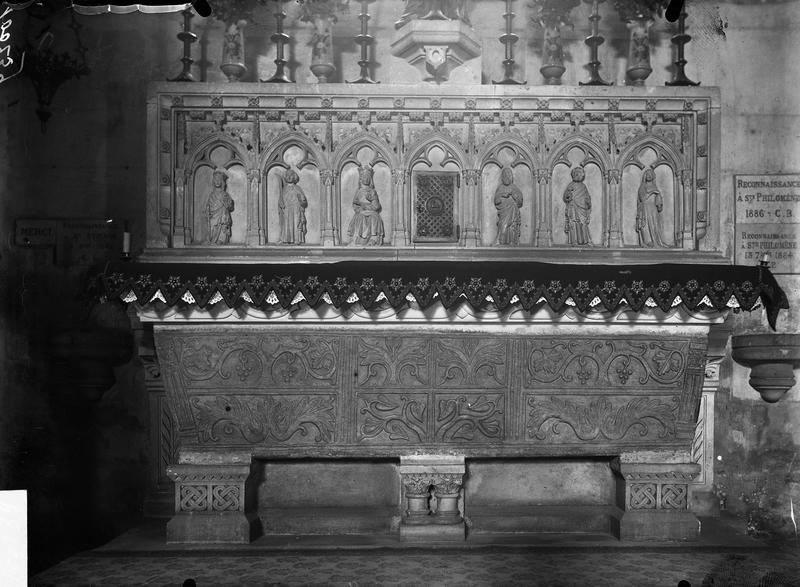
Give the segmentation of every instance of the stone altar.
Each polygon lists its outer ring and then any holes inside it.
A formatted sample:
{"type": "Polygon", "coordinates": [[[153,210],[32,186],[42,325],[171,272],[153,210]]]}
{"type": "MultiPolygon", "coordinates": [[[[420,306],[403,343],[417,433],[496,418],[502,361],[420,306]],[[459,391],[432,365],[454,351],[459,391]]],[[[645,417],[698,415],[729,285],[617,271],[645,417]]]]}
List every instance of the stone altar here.
{"type": "Polygon", "coordinates": [[[430,543],[463,539],[471,533],[588,531],[632,539],[693,539],[698,533],[692,486],[696,479],[709,492],[708,445],[704,430],[714,386],[705,383],[707,336],[729,307],[751,308],[760,294],[779,298],[767,272],[740,279],[730,263],[731,235],[723,229],[718,180],[719,95],[714,88],[650,88],[646,97],[629,88],[448,87],[446,91],[383,85],[357,88],[226,83],[224,94],[206,84],[155,84],[150,88],[147,246],[135,277],[112,279],[118,297],[136,303],[140,321],[152,327],[151,365],[166,393],[157,415],[170,444],[159,457],[159,484],[174,483],[174,515],[168,526],[168,540],[178,542],[246,542],[259,533],[396,533],[403,539],[430,543]],[[370,169],[370,188],[380,195],[384,239],[369,246],[352,248],[346,234],[363,169],[370,169]],[[201,203],[215,169],[222,168],[233,200],[229,243],[208,243],[201,203]],[[646,170],[653,171],[659,190],[665,247],[643,247],[637,229],[637,196],[646,170]],[[279,200],[287,170],[306,200],[304,242],[288,246],[281,241],[279,200]],[[519,237],[498,247],[495,194],[507,167],[521,193],[519,237]],[[570,242],[563,192],[578,174],[591,204],[584,241],[570,242]],[[555,264],[527,280],[528,259],[578,263],[562,284],[555,264]],[[637,263],[681,262],[637,280],[637,263]],[[447,197],[419,186],[449,177],[447,197]],[[195,275],[186,283],[180,274],[216,266],[214,278],[195,275]],[[698,264],[698,275],[670,281],[676,271],[698,264]],[[357,259],[339,278],[331,262],[357,259]],[[423,260],[444,261],[435,276],[425,272],[423,260]],[[595,266],[612,259],[622,266],[595,266]]]}
{"type": "MultiPolygon", "coordinates": [[[[381,504],[364,504],[344,522],[357,533],[367,528],[399,531],[402,538],[429,541],[463,538],[467,527],[474,533],[566,531],[577,511],[585,519],[578,528],[635,539],[697,537],[697,519],[689,509],[691,486],[711,452],[699,422],[709,418],[707,391],[713,395],[706,356],[707,335],[727,307],[751,307],[760,296],[773,315],[783,302],[773,279],[758,268],[686,267],[601,267],[508,263],[480,269],[485,279],[470,276],[479,266],[469,262],[396,264],[261,265],[229,275],[234,268],[144,263],[107,276],[109,292],[137,305],[140,320],[152,324],[159,371],[170,408],[178,461],[166,467],[175,487],[175,514],[167,536],[177,542],[244,541],[261,527],[303,533],[329,532],[338,525],[324,519],[348,514],[330,495],[353,483],[381,496],[381,504]],[[304,510],[292,497],[284,509],[269,500],[287,500],[275,463],[291,461],[311,477],[293,492],[326,510],[298,524],[287,510],[304,510]],[[345,462],[355,476],[346,482],[321,460],[345,462]],[[573,485],[554,494],[546,488],[566,475],[573,485]],[[187,281],[175,274],[206,272],[187,281]],[[520,282],[499,278],[513,270],[520,282]],[[697,273],[709,281],[684,279],[697,273]],[[277,494],[259,490],[267,483],[277,494]],[[661,279],[667,270],[674,282],[661,279]]],[[[701,483],[707,488],[709,471],[704,468],[701,483]]]]}

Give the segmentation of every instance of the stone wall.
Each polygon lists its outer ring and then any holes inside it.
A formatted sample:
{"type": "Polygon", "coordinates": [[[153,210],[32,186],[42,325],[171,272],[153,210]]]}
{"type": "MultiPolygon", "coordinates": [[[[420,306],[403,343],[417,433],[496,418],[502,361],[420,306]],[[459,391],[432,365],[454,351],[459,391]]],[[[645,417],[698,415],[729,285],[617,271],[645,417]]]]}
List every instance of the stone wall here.
{"type": "MultiPolygon", "coordinates": [[[[117,369],[117,383],[98,403],[77,399],[60,378],[49,377],[45,367],[52,363],[47,344],[54,329],[87,322],[88,307],[79,299],[87,267],[60,267],[49,249],[23,249],[12,244],[15,218],[79,217],[128,219],[132,225],[134,254],[144,246],[145,122],[146,82],[173,76],[180,70],[179,15],[128,14],[79,17],[91,75],[67,82],[56,92],[46,133],[42,133],[35,115],[36,101],[30,81],[22,77],[0,85],[3,100],[0,116],[0,174],[4,181],[0,195],[0,301],[0,435],[0,487],[29,489],[32,568],[42,567],[73,551],[105,540],[136,517],[146,481],[144,417],[138,401],[143,395],[140,370],[133,361],[117,369]]],[[[733,173],[797,172],[796,138],[800,132],[800,103],[790,84],[800,76],[800,62],[795,57],[800,35],[800,3],[719,2],[689,2],[691,43],[687,46],[688,77],[721,88],[723,100],[721,179],[724,194],[733,192],[733,173]]],[[[795,457],[800,446],[800,396],[795,388],[778,405],[766,405],[746,384],[746,371],[726,360],[717,405],[717,476],[727,509],[753,521],[756,530],[794,534],[789,505],[800,503],[795,457]]],[[[502,26],[499,3],[479,0],[472,18],[483,44],[481,80],[500,79],[501,44],[497,41],[502,26]]],[[[213,19],[193,19],[200,41],[194,47],[197,74],[207,81],[223,81],[219,66],[222,25],[213,19]]],[[[603,6],[605,44],[600,53],[605,78],[621,82],[624,73],[627,32],[605,2],[603,6]]],[[[270,76],[273,70],[274,50],[268,40],[274,23],[266,12],[245,31],[250,78],[270,76]]],[[[388,48],[401,3],[378,2],[370,26],[378,40],[375,55],[378,80],[394,79],[388,48]]],[[[517,44],[518,78],[539,85],[539,31],[527,25],[524,2],[518,2],[516,27],[524,38],[517,44]]],[[[339,71],[334,81],[357,78],[356,48],[351,39],[358,27],[356,6],[336,24],[334,43],[339,71]]],[[[589,60],[581,40],[586,33],[586,4],[574,10],[575,30],[564,32],[570,56],[563,82],[571,85],[589,76],[581,65],[589,60]]],[[[659,86],[670,78],[670,26],[662,21],[654,29],[653,73],[648,83],[659,86]]],[[[297,81],[312,81],[304,53],[311,30],[290,10],[287,26],[296,37],[290,54],[299,64],[293,74],[297,81]]],[[[67,13],[57,16],[52,27],[59,50],[71,49],[67,13]]],[[[792,301],[798,300],[799,276],[779,276],[792,301]]],[[[779,331],[798,332],[796,308],[780,320],[779,331]]],[[[750,316],[746,328],[763,327],[758,316],[750,316]]],[[[732,203],[719,212],[732,219],[732,203]]],[[[737,329],[746,317],[738,316],[737,329]]]]}

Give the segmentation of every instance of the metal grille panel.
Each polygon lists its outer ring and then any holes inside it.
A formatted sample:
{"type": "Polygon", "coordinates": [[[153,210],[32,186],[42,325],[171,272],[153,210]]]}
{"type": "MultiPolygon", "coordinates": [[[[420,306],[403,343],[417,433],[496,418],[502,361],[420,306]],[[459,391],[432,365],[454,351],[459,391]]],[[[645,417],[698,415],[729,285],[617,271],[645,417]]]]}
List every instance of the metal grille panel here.
{"type": "Polygon", "coordinates": [[[415,201],[416,221],[416,231],[414,241],[419,242],[452,242],[457,241],[457,236],[454,219],[454,205],[458,174],[454,172],[417,172],[416,177],[416,189],[415,201]]]}

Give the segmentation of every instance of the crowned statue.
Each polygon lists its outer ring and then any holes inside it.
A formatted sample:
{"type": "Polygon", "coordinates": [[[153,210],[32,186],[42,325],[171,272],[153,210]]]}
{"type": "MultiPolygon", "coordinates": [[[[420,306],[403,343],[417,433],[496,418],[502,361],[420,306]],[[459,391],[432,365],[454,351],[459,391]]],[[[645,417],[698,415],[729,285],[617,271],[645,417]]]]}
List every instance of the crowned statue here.
{"type": "Polygon", "coordinates": [[[382,209],[378,195],[373,185],[373,173],[371,169],[365,166],[359,170],[359,187],[356,192],[353,201],[354,215],[349,225],[348,232],[351,245],[379,246],[383,244],[385,234],[383,221],[380,215],[382,209]]]}

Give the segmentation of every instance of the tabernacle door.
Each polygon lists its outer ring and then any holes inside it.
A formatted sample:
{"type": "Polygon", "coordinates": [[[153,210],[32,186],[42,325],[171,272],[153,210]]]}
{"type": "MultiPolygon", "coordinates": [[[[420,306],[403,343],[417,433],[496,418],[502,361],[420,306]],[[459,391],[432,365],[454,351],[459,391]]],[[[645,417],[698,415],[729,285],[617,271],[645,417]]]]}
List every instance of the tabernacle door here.
{"type": "Polygon", "coordinates": [[[434,171],[419,171],[414,173],[416,187],[414,201],[416,216],[416,226],[414,236],[414,242],[449,243],[458,241],[458,232],[455,220],[455,199],[459,176],[458,172],[434,171]]]}

